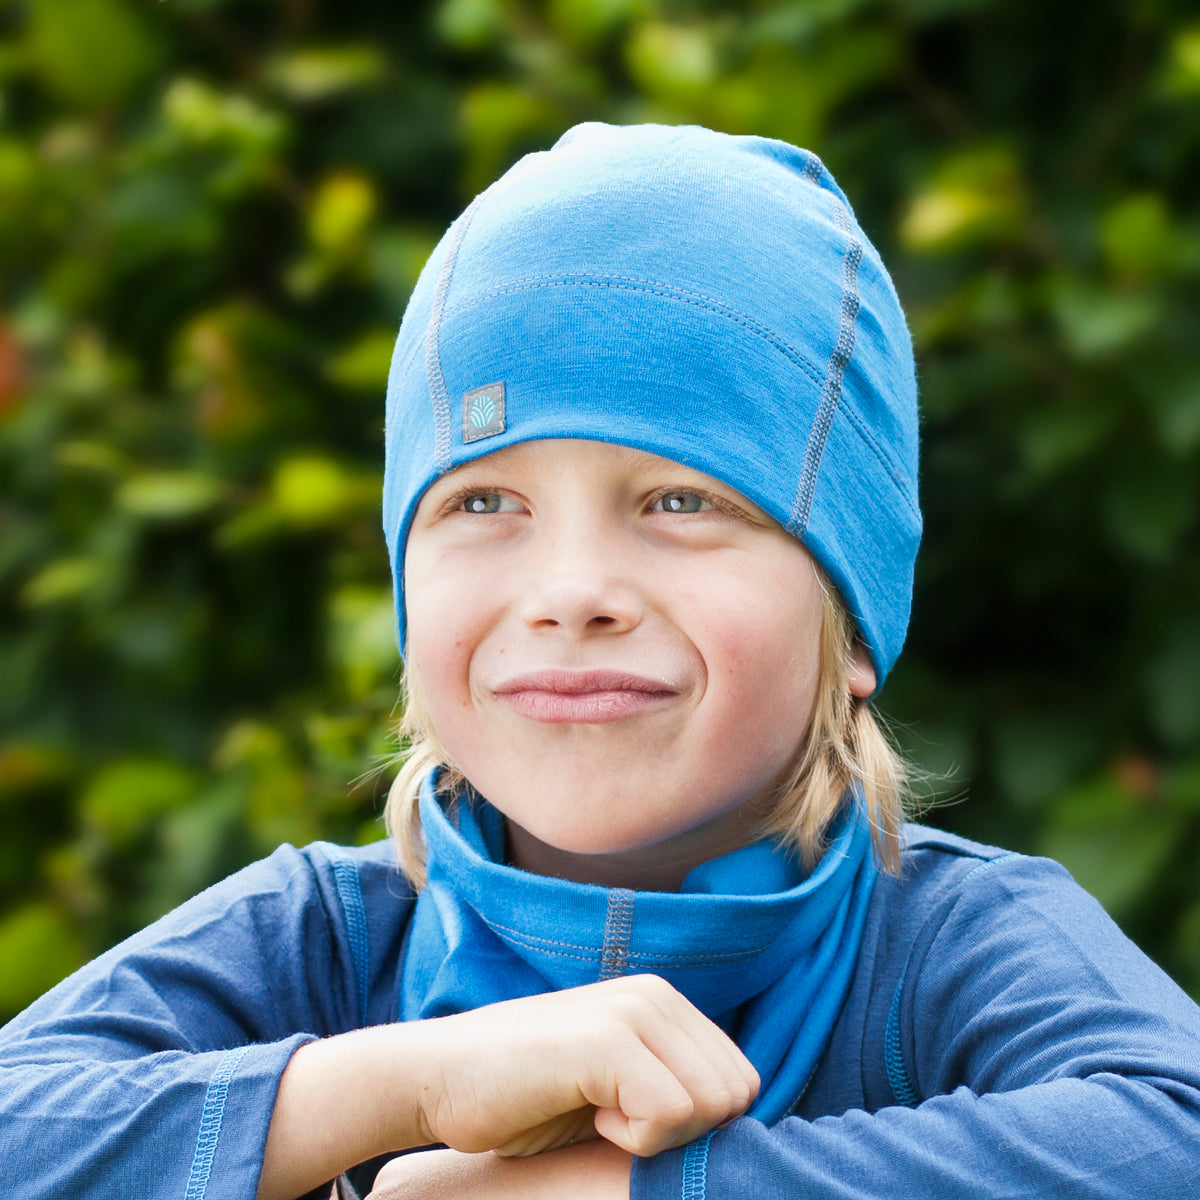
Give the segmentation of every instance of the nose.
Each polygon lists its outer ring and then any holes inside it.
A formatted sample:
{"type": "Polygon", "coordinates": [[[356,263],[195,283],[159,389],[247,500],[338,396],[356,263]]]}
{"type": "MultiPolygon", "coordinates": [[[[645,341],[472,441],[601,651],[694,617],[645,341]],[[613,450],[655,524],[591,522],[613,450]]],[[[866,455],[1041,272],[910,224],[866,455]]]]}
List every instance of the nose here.
{"type": "Polygon", "coordinates": [[[606,540],[580,532],[576,537],[547,540],[534,555],[521,608],[522,620],[532,629],[549,631],[556,629],[579,636],[618,633],[634,629],[643,616],[643,599],[622,554],[606,540]]]}

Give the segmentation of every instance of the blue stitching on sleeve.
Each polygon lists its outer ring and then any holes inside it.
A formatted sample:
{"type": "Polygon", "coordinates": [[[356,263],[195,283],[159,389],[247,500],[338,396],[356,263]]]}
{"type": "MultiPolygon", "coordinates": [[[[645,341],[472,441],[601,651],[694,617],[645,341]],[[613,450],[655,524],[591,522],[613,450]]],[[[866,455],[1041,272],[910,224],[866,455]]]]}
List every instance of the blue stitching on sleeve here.
{"type": "Polygon", "coordinates": [[[890,1007],[885,1031],[884,1058],[889,1087],[896,1103],[913,1108],[919,1101],[919,1097],[913,1085],[904,1062],[899,1033],[899,1013],[903,983],[903,977],[896,989],[890,1007]]]}
{"type": "Polygon", "coordinates": [[[192,1164],[183,1200],[204,1200],[211,1173],[222,1126],[225,1105],[230,1083],[249,1048],[239,1047],[227,1053],[209,1083],[202,1108],[201,1121],[192,1164]]]}
{"type": "Polygon", "coordinates": [[[713,1136],[713,1131],[688,1144],[685,1149],[682,1176],[681,1200],[706,1200],[706,1175],[709,1146],[713,1136]]]}
{"type": "MultiPolygon", "coordinates": [[[[897,1104],[913,1107],[920,1103],[920,1097],[915,1088],[905,1064],[901,1045],[899,1011],[907,970],[896,987],[890,1007],[885,1031],[884,1048],[884,1060],[889,1087],[897,1104]]],[[[958,889],[977,874],[988,870],[994,866],[1021,857],[1013,852],[1007,852],[981,862],[969,870],[958,883],[958,889]]]]}
{"type": "Polygon", "coordinates": [[[369,939],[360,879],[356,863],[343,848],[326,843],[323,847],[332,865],[338,893],[346,923],[359,997],[359,1025],[365,1027],[368,1022],[369,980],[369,939]]]}

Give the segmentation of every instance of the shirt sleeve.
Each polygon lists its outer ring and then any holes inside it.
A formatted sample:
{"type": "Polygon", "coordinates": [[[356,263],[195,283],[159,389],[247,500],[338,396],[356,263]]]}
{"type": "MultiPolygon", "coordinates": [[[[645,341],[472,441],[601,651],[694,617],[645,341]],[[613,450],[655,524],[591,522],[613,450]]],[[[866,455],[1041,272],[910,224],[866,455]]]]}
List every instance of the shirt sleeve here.
{"type": "Polygon", "coordinates": [[[319,851],[287,848],[227,879],[77,972],[0,1030],[0,1166],[29,1198],[135,1195],[176,1200],[253,1200],[279,1079],[294,1050],[311,1039],[355,1027],[359,996],[333,869],[319,851]]]}
{"type": "Polygon", "coordinates": [[[919,931],[892,1000],[886,1029],[867,1030],[864,1052],[893,1059],[888,1076],[901,1079],[904,1104],[811,1119],[787,1118],[771,1128],[743,1118],[683,1148],[634,1164],[632,1200],[728,1200],[743,1196],[757,1200],[893,1200],[897,1197],[1027,1200],[1117,1200],[1154,1195],[1200,1196],[1200,1010],[1115,927],[1099,906],[1053,863],[1014,855],[979,865],[939,904],[919,931]]]}

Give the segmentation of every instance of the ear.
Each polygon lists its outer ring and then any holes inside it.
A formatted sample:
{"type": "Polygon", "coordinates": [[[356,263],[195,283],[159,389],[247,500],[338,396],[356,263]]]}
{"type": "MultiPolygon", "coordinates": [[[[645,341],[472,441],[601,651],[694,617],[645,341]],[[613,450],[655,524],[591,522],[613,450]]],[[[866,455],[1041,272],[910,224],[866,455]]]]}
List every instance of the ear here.
{"type": "Polygon", "coordinates": [[[854,645],[848,678],[850,694],[860,699],[866,699],[876,691],[877,676],[868,651],[862,642],[856,639],[854,645]]]}

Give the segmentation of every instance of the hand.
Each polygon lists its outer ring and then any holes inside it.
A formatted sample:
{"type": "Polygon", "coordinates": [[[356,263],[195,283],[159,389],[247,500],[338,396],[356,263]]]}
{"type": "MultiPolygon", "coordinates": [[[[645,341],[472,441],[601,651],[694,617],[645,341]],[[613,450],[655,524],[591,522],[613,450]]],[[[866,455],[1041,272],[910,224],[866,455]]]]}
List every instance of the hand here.
{"type": "Polygon", "coordinates": [[[442,1018],[367,1028],[309,1043],[297,1049],[283,1075],[268,1134],[256,1200],[282,1200],[303,1194],[352,1165],[382,1153],[441,1142],[459,1151],[528,1155],[600,1136],[631,1154],[650,1155],[685,1143],[745,1111],[758,1089],[757,1074],[732,1041],[663,979],[644,974],[546,995],[524,998],[442,1018]]]}
{"type": "Polygon", "coordinates": [[[393,1160],[383,1167],[367,1200],[628,1200],[631,1156],[608,1142],[599,1141],[525,1158],[504,1158],[491,1153],[467,1154],[451,1150],[414,1152],[393,1160]]]}
{"type": "Polygon", "coordinates": [[[429,1064],[420,1093],[421,1125],[429,1141],[472,1153],[495,1148],[502,1154],[529,1154],[597,1134],[632,1154],[651,1155],[686,1143],[745,1111],[760,1086],[754,1069],[731,1040],[663,979],[645,974],[503,1003],[422,1023],[422,1057],[429,1064]]]}

